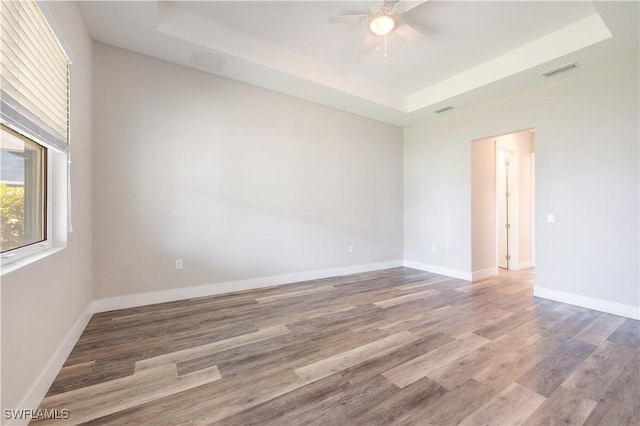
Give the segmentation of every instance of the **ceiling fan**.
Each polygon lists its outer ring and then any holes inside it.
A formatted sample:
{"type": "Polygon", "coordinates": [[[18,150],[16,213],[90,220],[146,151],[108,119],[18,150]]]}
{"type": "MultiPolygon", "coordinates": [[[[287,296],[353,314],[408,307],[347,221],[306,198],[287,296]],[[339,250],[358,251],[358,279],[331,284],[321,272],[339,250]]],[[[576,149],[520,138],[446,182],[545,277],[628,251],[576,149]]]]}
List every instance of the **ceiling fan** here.
{"type": "Polygon", "coordinates": [[[379,46],[380,37],[384,37],[384,53],[387,57],[387,41],[386,37],[393,32],[406,39],[412,41],[420,38],[424,36],[422,32],[406,23],[402,18],[403,15],[421,5],[427,1],[407,1],[396,0],[392,1],[383,1],[372,6],[369,14],[349,15],[332,16],[328,18],[330,24],[338,24],[368,22],[368,31],[361,49],[366,50],[372,43],[377,41],[379,46]]]}

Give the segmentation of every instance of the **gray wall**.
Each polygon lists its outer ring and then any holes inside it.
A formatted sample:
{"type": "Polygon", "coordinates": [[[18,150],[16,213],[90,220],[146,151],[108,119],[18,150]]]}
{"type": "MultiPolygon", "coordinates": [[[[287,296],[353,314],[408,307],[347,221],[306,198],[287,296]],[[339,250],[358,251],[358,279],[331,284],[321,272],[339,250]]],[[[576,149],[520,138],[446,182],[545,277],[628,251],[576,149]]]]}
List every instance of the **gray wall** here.
{"type": "Polygon", "coordinates": [[[95,296],[102,298],[284,274],[402,259],[402,132],[400,128],[161,61],[96,42],[94,46],[94,246],[95,296]],[[184,260],[184,269],[176,272],[173,261],[179,258],[184,260]]]}
{"type": "Polygon", "coordinates": [[[71,182],[73,201],[72,215],[74,232],[68,235],[68,245],[65,250],[21,268],[2,277],[1,293],[2,313],[2,408],[37,408],[23,403],[39,403],[38,392],[46,392],[47,379],[39,379],[41,375],[51,373],[52,369],[47,368],[70,333],[83,325],[83,316],[93,299],[92,288],[92,176],[91,165],[92,134],[91,130],[92,84],[92,45],[77,4],[66,2],[49,2],[45,5],[50,10],[63,37],[69,44],[73,58],[71,70],[71,147],[73,160],[71,182]]]}
{"type": "Polygon", "coordinates": [[[471,141],[530,128],[536,128],[535,236],[536,242],[536,286],[637,307],[639,303],[639,108],[638,56],[623,60],[593,69],[581,69],[544,81],[537,87],[464,110],[454,111],[430,121],[406,128],[404,134],[404,237],[405,259],[460,271],[471,272],[471,141]],[[546,223],[546,213],[555,213],[555,224],[546,223]],[[438,253],[431,253],[431,245],[437,245],[438,253]]]}

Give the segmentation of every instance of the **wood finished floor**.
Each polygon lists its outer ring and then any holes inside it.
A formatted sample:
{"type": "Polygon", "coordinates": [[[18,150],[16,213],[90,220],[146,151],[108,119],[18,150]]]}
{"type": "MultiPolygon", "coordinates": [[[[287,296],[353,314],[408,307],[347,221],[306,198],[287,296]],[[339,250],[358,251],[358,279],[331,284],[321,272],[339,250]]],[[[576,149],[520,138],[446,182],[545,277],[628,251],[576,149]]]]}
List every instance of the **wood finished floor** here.
{"type": "Polygon", "coordinates": [[[475,284],[406,268],[392,269],[237,293],[95,314],[50,389],[40,409],[69,409],[70,419],[58,423],[114,424],[327,425],[362,425],[385,424],[416,425],[555,424],[640,425],[640,322],[532,296],[533,270],[508,273],[475,284]]]}

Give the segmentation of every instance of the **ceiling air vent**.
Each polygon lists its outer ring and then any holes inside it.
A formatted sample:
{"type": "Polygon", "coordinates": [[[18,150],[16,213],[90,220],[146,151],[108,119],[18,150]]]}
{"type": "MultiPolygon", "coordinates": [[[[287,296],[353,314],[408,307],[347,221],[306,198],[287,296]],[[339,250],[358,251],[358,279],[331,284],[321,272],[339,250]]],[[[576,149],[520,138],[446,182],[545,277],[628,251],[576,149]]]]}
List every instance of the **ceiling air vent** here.
{"type": "Polygon", "coordinates": [[[194,51],[192,62],[200,69],[206,71],[213,72],[217,73],[221,71],[226,61],[225,59],[221,57],[211,53],[203,51],[194,51]]]}
{"type": "Polygon", "coordinates": [[[578,64],[574,62],[572,63],[566,64],[550,70],[543,73],[541,75],[545,77],[550,77],[558,74],[564,72],[574,69],[578,68],[578,64]]]}
{"type": "Polygon", "coordinates": [[[453,109],[453,107],[452,106],[449,106],[445,107],[435,111],[435,113],[442,113],[453,109]]]}

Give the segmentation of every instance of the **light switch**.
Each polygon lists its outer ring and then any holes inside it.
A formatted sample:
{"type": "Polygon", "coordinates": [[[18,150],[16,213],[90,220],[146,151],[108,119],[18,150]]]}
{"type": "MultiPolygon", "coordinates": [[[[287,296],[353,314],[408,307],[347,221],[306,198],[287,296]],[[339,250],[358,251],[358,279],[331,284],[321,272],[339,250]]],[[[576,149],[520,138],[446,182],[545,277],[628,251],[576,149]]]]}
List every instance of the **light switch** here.
{"type": "Polygon", "coordinates": [[[547,222],[550,223],[555,223],[555,215],[553,214],[547,214],[547,222]]]}

